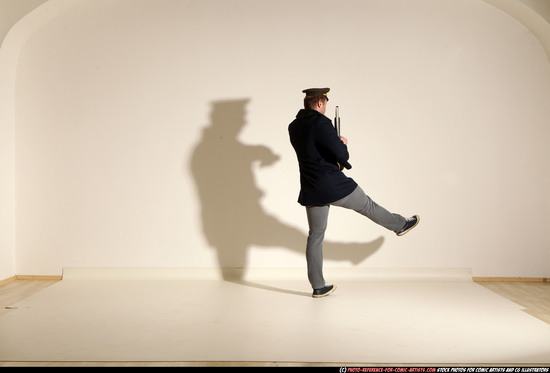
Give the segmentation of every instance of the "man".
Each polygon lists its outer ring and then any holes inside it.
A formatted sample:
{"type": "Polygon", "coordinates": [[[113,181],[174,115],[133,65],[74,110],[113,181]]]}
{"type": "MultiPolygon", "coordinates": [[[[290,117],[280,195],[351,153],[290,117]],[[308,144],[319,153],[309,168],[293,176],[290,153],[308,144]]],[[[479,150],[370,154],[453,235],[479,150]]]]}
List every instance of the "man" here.
{"type": "Polygon", "coordinates": [[[322,247],[328,218],[329,208],[332,205],[351,209],[367,217],[376,223],[401,236],[413,229],[419,222],[419,215],[407,219],[398,214],[391,213],[377,204],[367,196],[354,180],[346,176],[342,171],[352,167],[348,162],[347,139],[338,135],[330,119],[324,115],[326,111],[329,88],[312,88],[301,91],[306,94],[304,101],[304,108],[299,111],[295,119],[288,128],[291,143],[297,155],[299,166],[301,187],[298,202],[306,208],[309,230],[306,248],[306,256],[309,281],[313,289],[312,297],[317,298],[329,295],[336,289],[336,285],[326,285],[323,275],[323,256],[322,247]]]}

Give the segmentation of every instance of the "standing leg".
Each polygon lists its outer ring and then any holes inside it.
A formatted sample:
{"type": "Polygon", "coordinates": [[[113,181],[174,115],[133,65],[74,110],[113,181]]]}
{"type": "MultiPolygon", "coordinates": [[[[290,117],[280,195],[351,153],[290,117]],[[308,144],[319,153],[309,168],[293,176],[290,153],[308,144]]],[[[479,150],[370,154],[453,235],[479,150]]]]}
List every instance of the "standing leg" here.
{"type": "Polygon", "coordinates": [[[327,225],[329,209],[329,205],[317,206],[306,207],[307,216],[309,227],[309,231],[306,248],[306,256],[308,272],[308,279],[313,289],[323,288],[325,285],[325,281],[323,275],[323,242],[327,225]]]}
{"type": "Polygon", "coordinates": [[[351,209],[367,217],[376,223],[396,233],[403,229],[403,228],[407,222],[406,218],[398,214],[391,213],[384,208],[373,201],[370,197],[366,195],[362,189],[358,186],[352,193],[344,198],[333,203],[333,205],[346,208],[351,209]]]}

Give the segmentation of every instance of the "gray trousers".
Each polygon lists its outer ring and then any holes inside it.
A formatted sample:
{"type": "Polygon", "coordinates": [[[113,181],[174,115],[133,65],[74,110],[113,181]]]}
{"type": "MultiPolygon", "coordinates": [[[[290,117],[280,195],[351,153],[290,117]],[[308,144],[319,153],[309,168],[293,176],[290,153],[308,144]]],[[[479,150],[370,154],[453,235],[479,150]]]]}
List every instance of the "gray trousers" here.
{"type": "Polygon", "coordinates": [[[374,222],[396,233],[402,229],[406,223],[406,219],[402,216],[397,214],[391,213],[375,202],[358,186],[353,192],[344,198],[327,205],[319,206],[310,206],[306,207],[307,216],[309,227],[309,231],[306,248],[306,256],[308,272],[308,278],[313,289],[323,288],[326,284],[323,275],[323,242],[327,225],[329,209],[331,205],[342,207],[353,210],[365,216],[374,222]]]}

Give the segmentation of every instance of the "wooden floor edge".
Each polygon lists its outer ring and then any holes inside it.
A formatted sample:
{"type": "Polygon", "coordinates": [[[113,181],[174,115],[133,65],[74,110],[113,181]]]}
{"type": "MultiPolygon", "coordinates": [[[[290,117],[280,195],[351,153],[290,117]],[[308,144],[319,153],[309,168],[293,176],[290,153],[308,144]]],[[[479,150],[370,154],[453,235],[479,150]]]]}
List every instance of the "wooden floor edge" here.
{"type": "Polygon", "coordinates": [[[15,279],[18,280],[62,280],[64,276],[48,275],[15,275],[15,279]]]}
{"type": "MultiPolygon", "coordinates": [[[[473,276],[472,279],[475,282],[527,282],[546,283],[550,283],[550,278],[538,277],[487,277],[473,276]]],[[[4,285],[16,280],[62,280],[63,276],[61,275],[14,275],[14,276],[1,280],[0,281],[0,286],[4,285]]]]}
{"type": "Polygon", "coordinates": [[[16,276],[13,276],[2,280],[0,280],[0,286],[4,285],[16,280],[16,276]]]}
{"type": "Polygon", "coordinates": [[[472,278],[474,282],[527,282],[546,283],[550,282],[550,278],[532,277],[474,277],[472,278]]]}
{"type": "Polygon", "coordinates": [[[49,281],[62,280],[62,276],[60,275],[15,275],[8,278],[0,280],[0,286],[5,285],[14,281],[19,280],[45,280],[49,281]]]}
{"type": "Polygon", "coordinates": [[[60,275],[16,275],[14,276],[16,280],[62,280],[62,276],[60,275]]]}

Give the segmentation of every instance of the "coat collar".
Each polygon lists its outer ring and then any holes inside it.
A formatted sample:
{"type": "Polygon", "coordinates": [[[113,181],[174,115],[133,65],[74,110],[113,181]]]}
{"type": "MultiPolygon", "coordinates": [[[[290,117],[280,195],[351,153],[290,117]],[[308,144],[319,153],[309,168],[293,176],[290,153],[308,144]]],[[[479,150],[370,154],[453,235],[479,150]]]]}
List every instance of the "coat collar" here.
{"type": "Polygon", "coordinates": [[[312,116],[318,116],[322,115],[321,113],[313,109],[306,108],[308,109],[301,109],[296,116],[296,119],[301,119],[312,116]]]}

